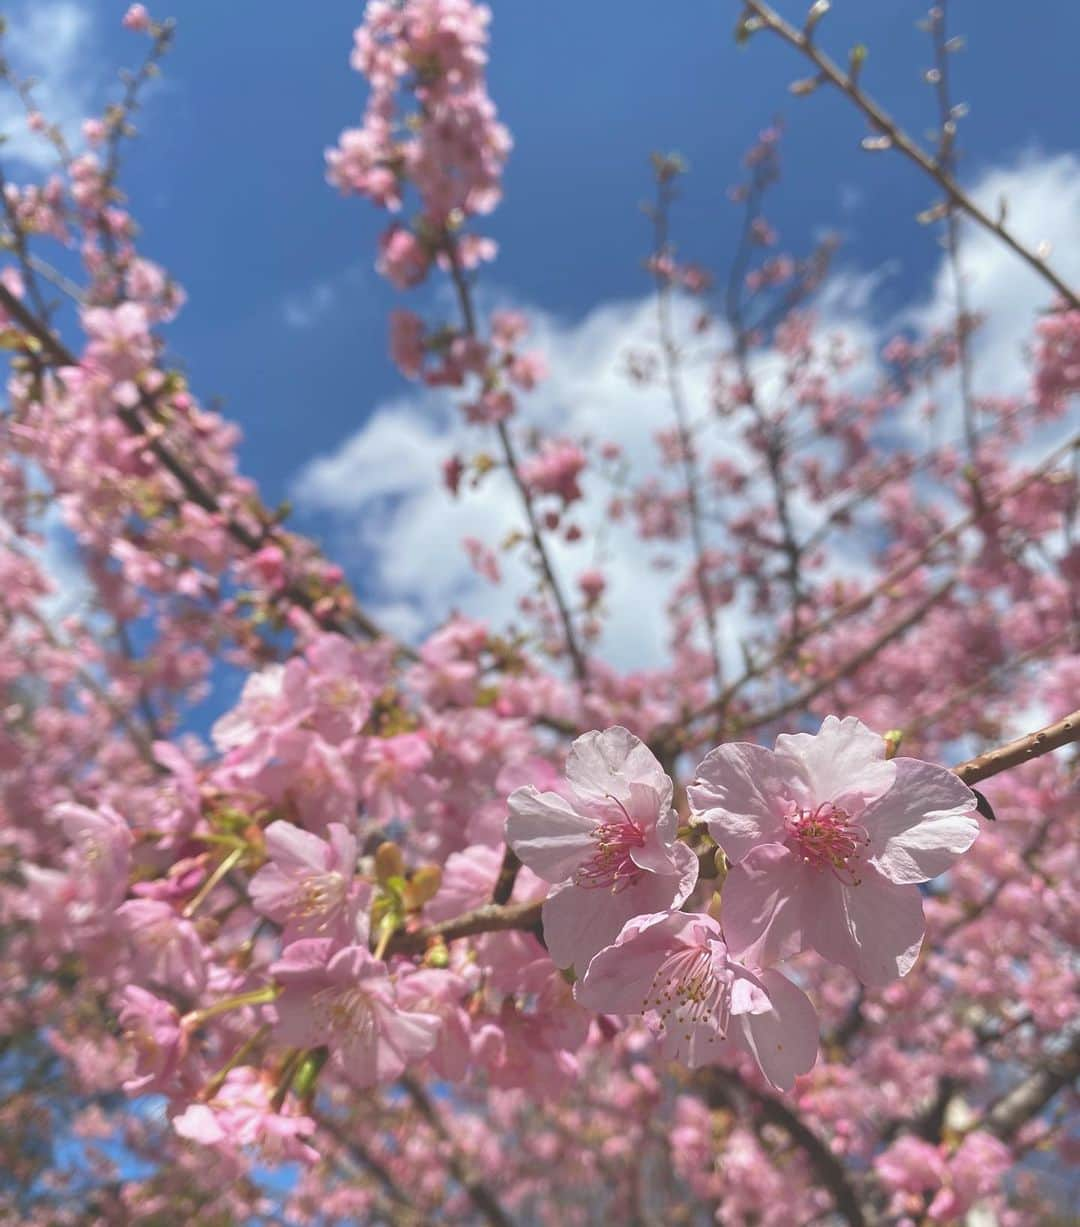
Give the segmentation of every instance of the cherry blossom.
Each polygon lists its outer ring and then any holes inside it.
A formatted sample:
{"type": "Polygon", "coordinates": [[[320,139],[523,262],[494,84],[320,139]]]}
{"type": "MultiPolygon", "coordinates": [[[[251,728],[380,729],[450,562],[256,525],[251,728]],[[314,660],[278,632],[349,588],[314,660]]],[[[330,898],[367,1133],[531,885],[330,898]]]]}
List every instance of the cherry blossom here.
{"type": "Polygon", "coordinates": [[[853,970],[867,984],[879,984],[908,973],[917,958],[924,934],[922,901],[917,885],[945,872],[979,835],[975,796],[952,773],[916,759],[886,759],[884,741],[856,719],[827,717],[817,734],[779,735],[774,752],[749,743],[733,743],[715,748],[699,766],[689,794],[694,820],[705,825],[734,865],[724,885],[724,930],[733,949],[770,963],[808,947],[853,970]]]}
{"type": "Polygon", "coordinates": [[[805,995],[776,970],[753,971],[729,957],[719,924],[707,915],[675,912],[640,917],[627,923],[615,941],[594,956],[575,994],[578,1000],[594,1009],[624,1014],[647,1013],[656,1018],[665,1055],[695,1068],[728,1055],[732,1044],[748,1049],[771,1084],[790,1090],[797,1075],[808,1072],[817,1057],[818,1025],[814,1008],[805,995]]]}
{"type": "Polygon", "coordinates": [[[698,877],[697,859],[688,847],[675,841],[677,818],[672,806],[672,783],[648,748],[624,728],[616,727],[576,739],[565,763],[570,799],[529,786],[515,790],[508,799],[507,841],[525,865],[552,886],[543,908],[544,939],[556,965],[584,970],[593,954],[613,941],[627,920],[662,909],[678,907],[691,893],[698,877]]]}

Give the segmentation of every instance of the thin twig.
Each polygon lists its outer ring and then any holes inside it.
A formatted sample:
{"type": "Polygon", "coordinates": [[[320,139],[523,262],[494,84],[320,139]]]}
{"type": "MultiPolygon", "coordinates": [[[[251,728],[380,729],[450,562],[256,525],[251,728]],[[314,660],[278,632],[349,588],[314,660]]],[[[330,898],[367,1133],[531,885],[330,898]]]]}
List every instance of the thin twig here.
{"type": "Polygon", "coordinates": [[[995,221],[967,194],[939,161],[920,147],[858,84],[856,77],[843,71],[830,57],[820,50],[809,34],[799,30],[786,21],[764,0],[740,0],[747,12],[757,19],[760,28],[769,30],[798,51],[815,65],[822,81],[830,83],[846,95],[865,116],[873,128],[933,180],[953,203],[983,228],[998,238],[1051,286],[1073,309],[1080,309],[1080,298],[1047,263],[1041,256],[1024,245],[1005,225],[1001,216],[995,221]]]}

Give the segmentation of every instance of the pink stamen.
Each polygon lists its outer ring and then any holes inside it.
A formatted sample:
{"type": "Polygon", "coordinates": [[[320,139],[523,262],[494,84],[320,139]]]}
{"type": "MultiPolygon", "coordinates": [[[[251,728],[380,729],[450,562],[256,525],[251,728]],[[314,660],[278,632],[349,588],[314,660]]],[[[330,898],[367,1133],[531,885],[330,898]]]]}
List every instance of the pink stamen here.
{"type": "Polygon", "coordinates": [[[717,976],[711,951],[703,947],[683,947],[667,958],[658,969],[643,1004],[644,1009],[658,1012],[661,1029],[674,1028],[681,1032],[681,1038],[689,1042],[694,1026],[712,1021],[721,1039],[726,1035],[730,1019],[730,975],[717,976]]]}
{"type": "Polygon", "coordinates": [[[637,882],[645,872],[631,859],[631,850],[645,846],[645,835],[633,821],[622,804],[615,799],[611,798],[622,812],[622,819],[597,826],[592,835],[598,849],[587,862],[579,868],[575,876],[575,884],[586,889],[610,888],[614,893],[618,893],[637,882]]]}
{"type": "Polygon", "coordinates": [[[860,880],[853,866],[870,840],[869,834],[863,826],[854,822],[848,812],[826,801],[813,809],[797,808],[793,802],[786,820],[787,846],[806,863],[817,869],[827,868],[842,881],[857,886],[860,880]]]}

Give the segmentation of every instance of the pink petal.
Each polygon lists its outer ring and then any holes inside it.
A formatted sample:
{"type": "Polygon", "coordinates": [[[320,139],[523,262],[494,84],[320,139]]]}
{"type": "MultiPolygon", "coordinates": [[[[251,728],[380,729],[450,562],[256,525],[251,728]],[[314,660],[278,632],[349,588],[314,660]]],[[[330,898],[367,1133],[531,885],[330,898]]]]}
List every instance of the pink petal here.
{"type": "Polygon", "coordinates": [[[772,1008],[764,1012],[739,1015],[739,1022],[743,1039],[755,1058],[768,1081],[780,1090],[791,1090],[796,1077],[809,1071],[816,1062],[819,1044],[819,1024],[813,1005],[804,993],[774,969],[760,972],[761,980],[768,994],[772,1008]]]}
{"type": "Polygon", "coordinates": [[[697,768],[695,783],[687,790],[693,820],[708,824],[709,832],[724,850],[730,861],[737,862],[758,845],[775,841],[783,832],[783,808],[792,780],[798,778],[789,764],[761,746],[737,742],[723,745],[712,751],[697,768]]]}
{"type": "Polygon", "coordinates": [[[632,885],[616,892],[602,888],[584,888],[568,883],[553,891],[543,905],[542,916],[544,940],[553,961],[559,967],[575,967],[581,974],[599,950],[614,942],[625,924],[636,917],[668,911],[683,901],[678,898],[689,875],[684,874],[646,874],[632,885]]]}
{"type": "Polygon", "coordinates": [[[266,850],[269,858],[285,873],[308,869],[325,869],[327,845],[321,838],[284,820],[279,820],[270,824],[265,831],[266,850]]]}
{"type": "Polygon", "coordinates": [[[863,805],[884,795],[892,785],[896,775],[895,763],[884,761],[884,740],[853,716],[841,720],[831,715],[825,718],[818,733],[781,735],[776,739],[776,754],[790,763],[806,780],[808,787],[805,803],[814,804],[830,801],[845,808],[862,809],[863,805]]]}
{"type": "Polygon", "coordinates": [[[722,889],[722,922],[725,939],[732,956],[754,965],[768,965],[798,952],[804,945],[804,904],[812,895],[814,880],[822,876],[809,869],[785,846],[773,843],[759,846],[730,870],[722,889]]]}
{"type": "Polygon", "coordinates": [[[686,917],[675,913],[639,917],[633,925],[627,925],[614,943],[596,954],[575,989],[575,997],[582,1005],[595,1010],[620,1014],[639,1014],[644,1012],[658,969],[674,950],[679,935],[686,926],[686,917]]]}
{"type": "Polygon", "coordinates": [[[897,778],[893,788],[865,811],[861,820],[872,837],[868,856],[882,874],[897,884],[916,883],[929,880],[948,870],[958,856],[969,848],[979,834],[979,824],[973,816],[977,801],[970,789],[948,770],[919,760],[900,758],[895,760],[897,778]]]}
{"type": "Polygon", "coordinates": [[[820,873],[821,891],[813,909],[807,909],[805,940],[823,956],[852,970],[865,985],[882,985],[908,973],[918,956],[924,933],[924,922],[921,897],[916,885],[895,885],[869,865],[860,866],[860,883],[856,886],[847,885],[828,873],[820,873]]]}
{"type": "Polygon", "coordinates": [[[509,815],[506,821],[506,839],[523,863],[547,882],[558,883],[570,878],[588,854],[594,850],[593,832],[598,824],[597,820],[577,814],[565,799],[551,792],[541,794],[531,785],[514,790],[508,799],[509,815]]]}
{"type": "Polygon", "coordinates": [[[659,799],[661,813],[671,808],[673,796],[673,784],[651,751],[641,740],[622,727],[616,726],[605,730],[589,732],[574,741],[566,762],[566,775],[578,798],[605,807],[615,798],[626,807],[630,804],[630,785],[635,782],[651,787],[659,799]]]}

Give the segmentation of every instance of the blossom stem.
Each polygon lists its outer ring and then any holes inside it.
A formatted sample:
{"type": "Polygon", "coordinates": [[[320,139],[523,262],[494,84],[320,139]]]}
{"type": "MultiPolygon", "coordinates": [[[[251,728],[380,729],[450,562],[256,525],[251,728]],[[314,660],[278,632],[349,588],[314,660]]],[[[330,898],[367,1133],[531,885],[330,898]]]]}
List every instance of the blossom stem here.
{"type": "Polygon", "coordinates": [[[269,1024],[264,1024],[241,1044],[228,1060],[209,1080],[205,1085],[200,1095],[203,1100],[211,1099],[222,1085],[230,1072],[235,1068],[269,1035],[270,1029],[269,1024]]]}
{"type": "Polygon", "coordinates": [[[275,1000],[280,991],[276,984],[269,984],[260,988],[219,1000],[211,1005],[191,1012],[183,1017],[181,1023],[187,1030],[193,1030],[212,1018],[239,1008],[268,1004],[275,1000]]]}
{"type": "Polygon", "coordinates": [[[245,846],[237,846],[226,856],[219,863],[207,878],[197,893],[183,910],[182,914],[185,919],[190,919],[214,889],[229,872],[242,858],[246,850],[245,846]]]}

